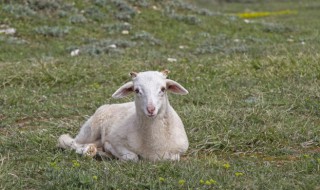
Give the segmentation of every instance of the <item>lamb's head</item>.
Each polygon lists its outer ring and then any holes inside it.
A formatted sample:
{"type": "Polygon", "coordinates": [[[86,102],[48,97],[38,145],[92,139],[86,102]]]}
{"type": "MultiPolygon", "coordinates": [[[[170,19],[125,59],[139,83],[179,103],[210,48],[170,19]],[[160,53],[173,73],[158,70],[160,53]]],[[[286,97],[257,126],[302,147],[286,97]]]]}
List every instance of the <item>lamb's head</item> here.
{"type": "Polygon", "coordinates": [[[145,115],[150,118],[155,118],[162,109],[167,103],[167,91],[176,94],[184,95],[189,93],[183,86],[176,82],[167,78],[169,71],[165,70],[161,72],[154,71],[140,72],[141,73],[131,72],[130,74],[133,80],[129,82],[120,87],[112,96],[112,97],[116,98],[120,98],[124,97],[128,95],[132,92],[135,92],[136,96],[135,101],[137,111],[145,115]]]}

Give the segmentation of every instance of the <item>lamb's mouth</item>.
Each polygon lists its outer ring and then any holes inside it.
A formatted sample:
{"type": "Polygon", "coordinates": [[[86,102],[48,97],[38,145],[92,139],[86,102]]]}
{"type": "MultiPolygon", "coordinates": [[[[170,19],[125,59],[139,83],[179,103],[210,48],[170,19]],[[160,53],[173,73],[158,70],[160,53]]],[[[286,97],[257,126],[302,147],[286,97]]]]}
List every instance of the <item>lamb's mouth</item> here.
{"type": "Polygon", "coordinates": [[[151,118],[155,118],[156,116],[156,114],[147,114],[147,117],[151,118]]]}

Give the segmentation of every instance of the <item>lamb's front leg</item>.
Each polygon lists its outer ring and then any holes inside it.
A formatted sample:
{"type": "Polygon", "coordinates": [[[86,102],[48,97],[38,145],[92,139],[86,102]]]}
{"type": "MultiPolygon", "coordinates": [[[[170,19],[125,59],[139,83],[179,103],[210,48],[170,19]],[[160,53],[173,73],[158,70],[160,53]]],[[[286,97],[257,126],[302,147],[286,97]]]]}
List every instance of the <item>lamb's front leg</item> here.
{"type": "Polygon", "coordinates": [[[77,145],[76,149],[76,153],[87,156],[92,157],[96,156],[97,152],[97,148],[95,144],[85,144],[81,145],[77,145]]]}
{"type": "Polygon", "coordinates": [[[108,151],[113,155],[121,160],[128,161],[138,161],[139,159],[138,155],[124,147],[125,146],[117,145],[113,145],[109,142],[105,142],[104,144],[104,148],[106,152],[108,151]]]}
{"type": "Polygon", "coordinates": [[[60,136],[58,142],[58,146],[65,149],[69,148],[74,150],[79,154],[92,157],[96,155],[97,151],[97,144],[99,147],[99,141],[91,143],[86,144],[78,143],[76,139],[74,139],[67,134],[65,134],[60,136]]]}

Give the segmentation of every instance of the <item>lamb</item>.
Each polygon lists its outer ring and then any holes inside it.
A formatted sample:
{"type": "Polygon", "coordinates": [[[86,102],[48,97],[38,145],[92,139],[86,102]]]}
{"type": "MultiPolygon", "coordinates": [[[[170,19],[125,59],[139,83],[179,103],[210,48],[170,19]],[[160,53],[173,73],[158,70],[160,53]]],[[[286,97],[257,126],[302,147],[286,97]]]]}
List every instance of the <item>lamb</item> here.
{"type": "Polygon", "coordinates": [[[119,88],[112,96],[114,98],[122,98],[127,96],[133,92],[135,93],[135,98],[134,102],[104,105],[97,109],[93,116],[90,117],[81,128],[79,133],[74,139],[67,134],[61,135],[58,141],[58,146],[64,149],[72,149],[81,155],[94,156],[98,153],[102,152],[122,160],[137,161],[141,158],[147,160],[153,161],[166,160],[174,160],[179,161],[181,155],[187,151],[189,145],[187,136],[182,121],[176,112],[169,103],[167,92],[171,92],[175,94],[185,95],[189,92],[178,83],[167,78],[169,71],[165,70],[161,72],[155,71],[149,71],[137,73],[132,71],[130,74],[133,79],[119,88]]]}

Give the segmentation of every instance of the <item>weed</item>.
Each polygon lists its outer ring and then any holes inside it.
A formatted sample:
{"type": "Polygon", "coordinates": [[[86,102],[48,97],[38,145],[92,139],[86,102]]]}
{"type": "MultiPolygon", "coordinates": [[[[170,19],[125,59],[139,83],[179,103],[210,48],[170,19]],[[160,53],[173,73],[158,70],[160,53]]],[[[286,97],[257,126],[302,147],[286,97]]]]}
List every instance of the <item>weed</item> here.
{"type": "Polygon", "coordinates": [[[125,23],[120,23],[112,24],[104,25],[103,28],[105,28],[109,34],[118,34],[125,30],[130,31],[132,29],[132,25],[130,23],[124,22],[125,23]]]}
{"type": "Polygon", "coordinates": [[[7,4],[9,5],[4,5],[2,8],[2,10],[11,14],[15,16],[17,19],[21,18],[32,17],[36,15],[36,12],[33,10],[26,6],[21,5],[17,5],[7,4]]]}
{"type": "Polygon", "coordinates": [[[77,24],[78,23],[82,24],[87,22],[87,20],[83,15],[79,14],[75,15],[74,15],[70,17],[70,22],[73,24],[77,24]]]}
{"type": "Polygon", "coordinates": [[[124,40],[115,40],[105,39],[103,40],[99,40],[101,41],[94,40],[89,44],[80,47],[80,52],[91,55],[111,54],[118,53],[123,53],[123,50],[130,47],[134,47],[135,45],[135,43],[130,41],[124,40]]]}
{"type": "Polygon", "coordinates": [[[27,44],[28,42],[26,40],[20,39],[16,37],[6,37],[0,36],[0,42],[3,42],[9,44],[17,44],[15,45],[27,44]]]}
{"type": "Polygon", "coordinates": [[[140,44],[144,42],[141,41],[146,41],[148,43],[152,45],[160,45],[162,43],[161,40],[160,40],[156,38],[152,35],[149,33],[145,31],[141,31],[143,32],[137,33],[133,36],[132,35],[132,40],[140,42],[140,44]]]}
{"type": "Polygon", "coordinates": [[[202,21],[199,18],[193,15],[185,15],[173,14],[171,15],[170,16],[170,17],[179,21],[185,22],[185,23],[194,25],[197,24],[198,24],[202,21]]]}
{"type": "Polygon", "coordinates": [[[91,19],[91,20],[98,21],[98,22],[103,21],[106,17],[106,15],[102,12],[101,12],[99,8],[95,7],[88,7],[85,11],[85,16],[91,19]]]}
{"type": "Polygon", "coordinates": [[[112,0],[112,4],[113,2],[119,11],[115,13],[115,17],[120,20],[123,21],[128,21],[130,20],[136,15],[137,11],[129,4],[125,1],[121,0],[112,0]]]}
{"type": "Polygon", "coordinates": [[[267,24],[264,24],[263,32],[264,30],[264,32],[277,33],[282,33],[287,34],[292,32],[295,31],[292,27],[284,26],[280,24],[276,24],[271,23],[267,24]]]}
{"type": "Polygon", "coordinates": [[[28,6],[32,9],[37,11],[42,10],[49,11],[53,11],[51,12],[58,10],[60,8],[60,4],[59,0],[58,1],[42,0],[31,0],[28,2],[28,6]]]}
{"type": "Polygon", "coordinates": [[[244,53],[248,52],[248,46],[242,42],[243,43],[237,43],[237,41],[229,39],[224,35],[218,35],[220,36],[216,36],[213,40],[205,40],[205,42],[203,44],[199,45],[195,51],[196,54],[204,54],[211,53],[209,54],[222,53],[228,54],[239,53],[244,53]]]}
{"type": "Polygon", "coordinates": [[[70,27],[64,27],[64,28],[56,26],[52,27],[48,26],[43,26],[35,28],[35,32],[41,35],[49,37],[63,37],[69,33],[70,29],[70,27]]]}

